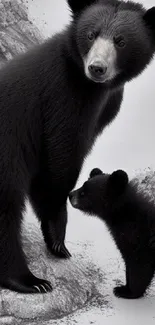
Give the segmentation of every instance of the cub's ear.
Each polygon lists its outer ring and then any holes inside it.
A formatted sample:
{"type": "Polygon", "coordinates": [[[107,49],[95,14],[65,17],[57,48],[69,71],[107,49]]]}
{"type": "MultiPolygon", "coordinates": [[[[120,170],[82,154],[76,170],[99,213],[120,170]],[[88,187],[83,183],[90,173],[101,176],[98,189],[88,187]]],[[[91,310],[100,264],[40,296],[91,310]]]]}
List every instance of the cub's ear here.
{"type": "Polygon", "coordinates": [[[77,14],[85,8],[90,5],[96,2],[94,1],[96,0],[67,0],[69,6],[74,14],[77,14]]]}
{"type": "Polygon", "coordinates": [[[144,20],[146,24],[153,32],[155,35],[155,7],[153,7],[148,10],[146,12],[143,17],[144,20]]]}
{"type": "Polygon", "coordinates": [[[125,189],[129,181],[128,176],[126,172],[122,170],[118,170],[114,172],[110,175],[109,180],[109,185],[111,186],[108,188],[116,193],[121,194],[125,189]]]}
{"type": "Polygon", "coordinates": [[[102,175],[104,173],[98,168],[94,168],[90,173],[89,178],[92,178],[99,175],[102,175]]]}

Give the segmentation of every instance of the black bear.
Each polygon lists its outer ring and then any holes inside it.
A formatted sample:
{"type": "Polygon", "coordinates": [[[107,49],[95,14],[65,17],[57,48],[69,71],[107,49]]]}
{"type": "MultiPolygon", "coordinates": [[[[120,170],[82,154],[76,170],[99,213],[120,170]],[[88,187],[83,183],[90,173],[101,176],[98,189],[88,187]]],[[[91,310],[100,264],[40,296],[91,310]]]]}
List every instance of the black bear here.
{"type": "Polygon", "coordinates": [[[67,0],[72,12],[72,21],[66,29],[51,39],[9,62],[0,72],[0,233],[0,285],[20,292],[43,292],[51,290],[49,282],[36,278],[29,270],[22,250],[20,236],[20,229],[25,200],[28,197],[41,223],[41,227],[45,241],[50,252],[60,257],[71,257],[64,243],[67,220],[66,202],[69,192],[74,188],[85,157],[90,151],[96,138],[106,126],[112,121],[119,111],[123,96],[124,84],[141,73],[151,60],[155,51],[155,8],[148,10],[144,9],[141,4],[111,0],[67,0]]]}
{"type": "Polygon", "coordinates": [[[81,188],[70,193],[69,197],[72,206],[85,212],[91,215],[95,215],[104,220],[117,246],[121,253],[125,263],[126,269],[126,285],[119,286],[114,288],[114,292],[116,296],[129,299],[135,299],[143,296],[153,277],[155,269],[155,206],[139,191],[137,189],[133,182],[129,182],[127,173],[121,170],[117,170],[111,174],[104,174],[100,169],[96,168],[90,173],[90,177],[81,188]]]}

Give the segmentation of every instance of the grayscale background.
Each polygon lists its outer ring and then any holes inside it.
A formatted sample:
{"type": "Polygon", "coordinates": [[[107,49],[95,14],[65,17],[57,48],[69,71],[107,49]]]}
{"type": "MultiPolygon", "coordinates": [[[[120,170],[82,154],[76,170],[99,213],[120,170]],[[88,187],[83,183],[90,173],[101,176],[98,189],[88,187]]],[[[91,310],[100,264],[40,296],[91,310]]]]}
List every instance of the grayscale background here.
{"type": "MultiPolygon", "coordinates": [[[[106,129],[96,143],[90,155],[86,161],[78,182],[77,186],[83,183],[87,178],[92,168],[97,167],[101,168],[105,172],[111,172],[119,168],[125,169],[129,174],[130,178],[149,167],[155,170],[155,58],[152,63],[139,78],[126,85],[124,100],[119,114],[115,121],[106,129]]],[[[112,290],[114,284],[111,280],[119,278],[119,274],[124,275],[123,264],[119,254],[110,236],[103,223],[99,220],[95,218],[88,218],[80,212],[75,210],[68,204],[68,223],[66,240],[69,250],[72,243],[76,247],[83,247],[81,254],[84,255],[87,250],[87,258],[100,270],[105,274],[105,282],[102,282],[101,289],[103,296],[107,297],[107,307],[104,308],[104,312],[99,306],[93,306],[89,309],[85,308],[71,316],[70,320],[66,319],[59,321],[51,321],[48,325],[65,325],[87,325],[91,324],[96,325],[153,325],[155,322],[155,283],[151,288],[150,294],[146,298],[134,301],[129,301],[118,299],[113,295],[112,290]]],[[[27,5],[29,16],[39,28],[45,38],[52,36],[55,32],[60,31],[69,22],[70,18],[69,11],[65,0],[21,0],[27,5]]],[[[32,221],[37,224],[35,217],[29,205],[28,206],[26,218],[31,224],[32,221]]],[[[155,0],[141,0],[146,7],[150,7],[155,5],[155,0]]],[[[44,324],[45,323],[30,322],[29,324],[44,324]]],[[[80,266],[80,254],[77,259],[80,266]]],[[[13,325],[16,323],[4,323],[13,325]]],[[[74,255],[71,263],[74,262],[74,255]]],[[[21,307],[15,307],[16,310],[21,307]]],[[[6,1],[0,0],[1,3],[6,1]]]]}

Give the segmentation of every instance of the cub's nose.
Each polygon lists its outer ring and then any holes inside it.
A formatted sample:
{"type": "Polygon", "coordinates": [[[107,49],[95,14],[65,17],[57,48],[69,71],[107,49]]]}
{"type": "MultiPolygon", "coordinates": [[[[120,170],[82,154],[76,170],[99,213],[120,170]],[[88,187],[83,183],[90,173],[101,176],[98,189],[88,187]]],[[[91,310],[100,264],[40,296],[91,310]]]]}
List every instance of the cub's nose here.
{"type": "Polygon", "coordinates": [[[104,76],[107,70],[107,67],[105,66],[100,62],[95,62],[95,63],[88,66],[89,74],[90,72],[91,76],[96,78],[104,76]]]}
{"type": "Polygon", "coordinates": [[[75,208],[79,207],[78,206],[78,198],[76,194],[75,195],[76,191],[71,191],[73,192],[69,193],[69,198],[71,205],[75,208]]]}
{"type": "Polygon", "coordinates": [[[70,192],[69,195],[69,200],[71,201],[73,197],[73,192],[70,192]]]}

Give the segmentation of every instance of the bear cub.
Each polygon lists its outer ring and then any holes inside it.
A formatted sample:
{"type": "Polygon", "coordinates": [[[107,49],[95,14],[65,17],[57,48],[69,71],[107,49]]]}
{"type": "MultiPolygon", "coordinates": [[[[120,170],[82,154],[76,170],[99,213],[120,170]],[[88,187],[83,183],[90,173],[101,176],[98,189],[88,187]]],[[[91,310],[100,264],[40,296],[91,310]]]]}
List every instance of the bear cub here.
{"type": "Polygon", "coordinates": [[[129,180],[126,171],[118,170],[110,174],[104,174],[100,169],[96,168],[91,171],[89,179],[84,184],[82,187],[70,193],[69,198],[72,206],[91,215],[95,215],[104,220],[124,260],[126,268],[126,285],[119,286],[114,288],[114,294],[118,297],[130,299],[135,299],[143,296],[153,277],[155,268],[155,206],[139,191],[136,188],[129,180]]]}

